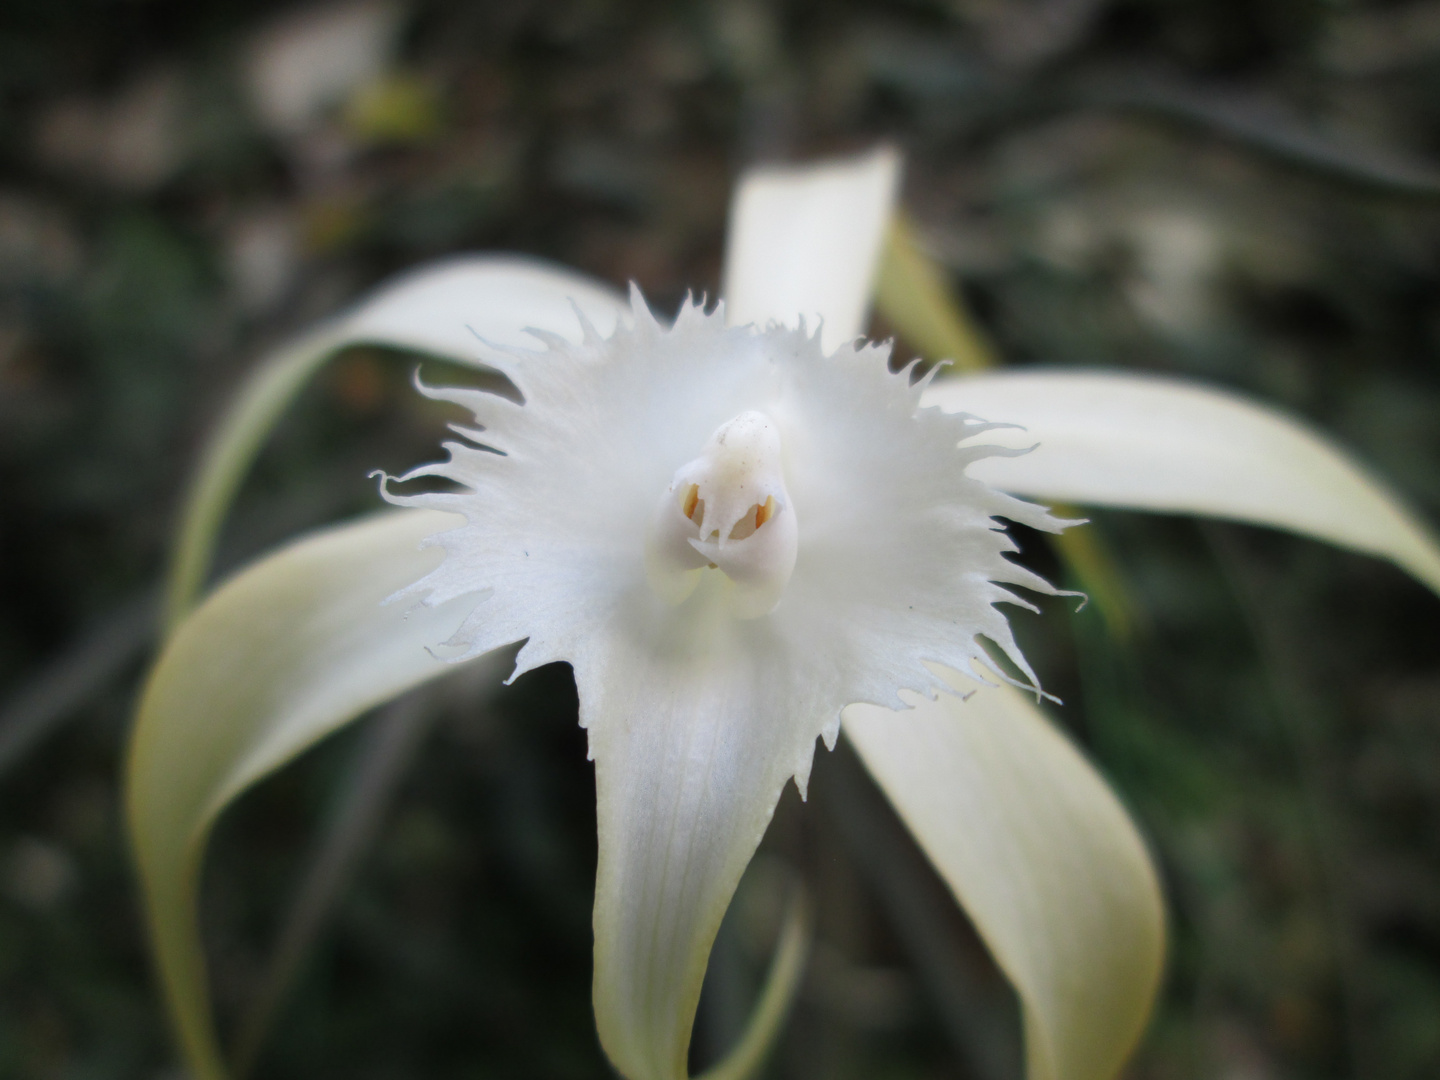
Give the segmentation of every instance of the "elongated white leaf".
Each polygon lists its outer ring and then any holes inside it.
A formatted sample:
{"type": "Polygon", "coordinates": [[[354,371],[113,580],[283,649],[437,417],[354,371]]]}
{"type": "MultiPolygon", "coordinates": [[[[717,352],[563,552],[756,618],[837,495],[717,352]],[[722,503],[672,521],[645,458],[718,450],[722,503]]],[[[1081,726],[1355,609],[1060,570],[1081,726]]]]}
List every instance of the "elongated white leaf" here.
{"type": "Polygon", "coordinates": [[[1012,493],[1082,504],[1210,515],[1278,527],[1392,560],[1440,592],[1440,549],[1433,535],[1392,491],[1326,437],[1293,418],[1233,394],[1176,379],[1094,371],[1075,372],[1052,370],[977,375],[937,382],[926,393],[923,403],[1022,426],[1025,430],[989,432],[990,441],[1037,448],[1017,457],[991,457],[971,467],[971,475],[1012,493]]]}
{"type": "Polygon", "coordinates": [[[914,710],[898,713],[865,704],[845,709],[842,729],[966,911],[1022,999],[1029,1080],[1110,1080],[1117,1074],[1144,1027],[1158,984],[1164,953],[1164,909],[1154,870],[1135,828],[1104,781],[1024,694],[1007,687],[984,687],[947,672],[956,689],[975,692],[966,700],[943,694],[933,701],[911,696],[914,710]]]}
{"type": "Polygon", "coordinates": [[[429,353],[458,363],[486,367],[484,341],[503,346],[536,346],[525,330],[530,327],[579,341],[582,336],[581,314],[601,333],[609,333],[628,308],[618,293],[584,276],[529,257],[490,255],[454,258],[405,275],[378,290],[347,313],[280,350],[258,366],[214,430],[187,498],[167,586],[166,617],[172,627],[192,604],[208,572],[216,534],[254,458],[285,409],[320,368],[342,348],[360,344],[383,345],[429,353]]]}
{"type": "Polygon", "coordinates": [[[213,1027],[197,921],[197,892],[205,847],[215,819],[245,789],[371,706],[453,668],[433,657],[427,647],[448,637],[473,605],[473,598],[431,608],[382,601],[437,565],[441,552],[418,547],[422,539],[454,522],[450,515],[427,511],[393,512],[316,534],[275,553],[220,588],[174,632],[147,682],[133,732],[126,772],[127,820],[144,887],[147,914],[168,1004],[196,1080],[220,1080],[225,1074],[213,1027]]]}
{"type": "Polygon", "coordinates": [[[800,318],[823,318],[822,343],[827,352],[864,332],[876,264],[898,186],[900,167],[898,153],[882,147],[862,157],[807,166],[759,168],[745,174],[732,199],[722,293],[731,325],[777,321],[796,327],[800,318]]]}

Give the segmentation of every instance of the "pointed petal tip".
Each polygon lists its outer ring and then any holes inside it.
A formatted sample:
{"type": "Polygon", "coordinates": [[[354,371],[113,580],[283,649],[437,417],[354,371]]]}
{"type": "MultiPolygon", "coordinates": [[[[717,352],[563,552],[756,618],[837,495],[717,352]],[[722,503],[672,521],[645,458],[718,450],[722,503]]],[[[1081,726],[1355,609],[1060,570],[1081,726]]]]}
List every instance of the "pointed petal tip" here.
{"type": "Polygon", "coordinates": [[[900,715],[872,706],[853,706],[845,711],[844,728],[866,765],[967,912],[1022,999],[1030,1080],[1113,1080],[1143,1032],[1158,990],[1165,954],[1165,917],[1158,877],[1143,840],[1114,794],[1073,745],[1020,693],[1007,687],[978,688],[952,672],[946,681],[971,692],[963,699],[945,693],[900,715]]]}
{"type": "Polygon", "coordinates": [[[1003,491],[1067,503],[1214,516],[1284,529],[1391,560],[1440,594],[1440,539],[1400,498],[1329,437],[1281,411],[1226,390],[1179,378],[1095,370],[1032,369],[967,376],[937,382],[926,393],[926,404],[1020,423],[1034,446],[1020,453],[999,451],[970,465],[971,474],[1003,491]]]}
{"type": "Polygon", "coordinates": [[[772,320],[794,327],[804,318],[824,317],[823,337],[826,353],[863,334],[873,279],[883,237],[899,187],[900,155],[893,147],[883,146],[855,157],[796,166],[762,166],[748,171],[740,180],[732,199],[723,292],[731,325],[764,324],[772,320]]]}

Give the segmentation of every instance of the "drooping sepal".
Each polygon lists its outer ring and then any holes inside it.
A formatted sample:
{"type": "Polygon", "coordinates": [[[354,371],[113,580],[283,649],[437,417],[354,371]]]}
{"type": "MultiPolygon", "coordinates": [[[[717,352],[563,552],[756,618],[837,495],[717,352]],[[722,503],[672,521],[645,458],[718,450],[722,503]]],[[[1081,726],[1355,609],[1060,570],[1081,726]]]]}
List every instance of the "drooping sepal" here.
{"type": "Polygon", "coordinates": [[[1032,453],[977,462],[973,474],[998,488],[1023,495],[1079,504],[1216,516],[1284,529],[1389,559],[1440,594],[1440,541],[1404,501],[1332,440],[1291,416],[1233,393],[1180,379],[1099,371],[1022,370],[936,381],[925,397],[926,403],[1019,424],[1012,442],[1035,447],[1032,453]]]}
{"type": "Polygon", "coordinates": [[[1155,1000],[1164,959],[1164,908],[1156,872],[1137,830],[1106,782],[1026,696],[1011,687],[983,687],[952,673],[946,675],[956,692],[909,700],[910,709],[899,713],[864,705],[845,710],[844,732],[969,916],[1018,993],[1023,1007],[1028,1080],[1114,1080],[1141,1034],[1155,1000]]]}
{"type": "Polygon", "coordinates": [[[450,669],[427,648],[450,634],[466,612],[465,604],[416,609],[384,600],[438,562],[437,552],[420,549],[422,539],[445,525],[446,515],[426,512],[390,513],[312,535],[254,564],[219,589],[176,628],[147,680],[130,741],[125,776],[126,818],[144,889],[146,912],[167,1003],[189,1067],[198,1080],[222,1080],[226,1073],[214,1029],[198,923],[198,887],[208,837],[219,814],[249,787],[363,711],[450,669]]]}

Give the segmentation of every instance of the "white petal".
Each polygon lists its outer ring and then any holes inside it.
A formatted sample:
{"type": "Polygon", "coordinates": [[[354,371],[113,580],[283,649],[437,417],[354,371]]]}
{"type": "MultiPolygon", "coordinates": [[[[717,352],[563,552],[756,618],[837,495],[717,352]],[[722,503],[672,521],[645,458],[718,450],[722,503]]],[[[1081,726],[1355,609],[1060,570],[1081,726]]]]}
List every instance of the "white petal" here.
{"type": "Polygon", "coordinates": [[[577,343],[584,339],[577,308],[602,336],[612,332],[621,316],[628,316],[628,308],[619,292],[582,274],[527,256],[467,256],[432,264],[405,275],[373,294],[343,320],[346,342],[377,342],[434,354],[462,362],[486,364],[478,339],[504,346],[534,346],[534,338],[525,333],[529,327],[556,334],[577,343]]]}
{"type": "Polygon", "coordinates": [[[595,943],[594,1004],[602,1044],[618,1070],[630,1080],[684,1080],[692,1022],[712,943],[736,886],[766,828],[783,787],[811,752],[820,722],[797,723],[787,710],[797,708],[802,719],[823,707],[786,643],[760,620],[741,622],[733,619],[713,575],[682,610],[666,605],[595,643],[576,664],[576,680],[596,769],[599,855],[594,916],[595,943]],[[713,618],[696,617],[696,605],[707,607],[713,618]]]}
{"type": "Polygon", "coordinates": [[[427,647],[453,633],[469,605],[428,608],[382,601],[440,561],[435,550],[420,550],[420,540],[447,524],[447,515],[426,512],[390,513],[313,535],[264,559],[221,587],[175,631],[147,681],[130,744],[126,776],[127,819],[142,878],[151,931],[170,1008],[191,1068],[200,1080],[219,1080],[224,1072],[215,1040],[196,916],[197,889],[207,838],[218,814],[245,789],[363,711],[451,668],[431,655],[427,647]]]}
{"type": "Polygon", "coordinates": [[[1098,372],[1028,371],[971,376],[935,382],[927,392],[925,403],[1025,427],[1023,431],[996,432],[993,441],[1014,446],[1037,445],[1032,453],[977,462],[971,473],[1001,489],[1028,496],[1074,503],[1212,515],[1287,529],[1390,559],[1440,592],[1440,552],[1433,535],[1387,487],[1322,434],[1296,420],[1233,394],[1171,378],[1098,372]]]}
{"type": "Polygon", "coordinates": [[[340,349],[357,344],[380,344],[432,353],[455,362],[485,366],[483,340],[503,347],[535,342],[524,330],[533,328],[580,342],[585,334],[577,310],[601,333],[609,333],[628,311],[618,293],[583,276],[534,259],[515,256],[464,256],[415,271],[376,291],[346,315],[276,352],[256,368],[212,434],[187,497],[167,587],[166,618],[171,626],[189,609],[207,574],[218,529],[254,458],[285,409],[318,370],[340,349]]]}
{"type": "MultiPolygon", "coordinates": [[[[524,638],[516,670],[563,659],[573,665],[599,789],[600,861],[596,903],[596,1010],[606,1051],[631,1080],[680,1076],[708,951],[724,909],[789,776],[804,791],[817,736],[834,743],[842,707],[856,701],[899,703],[898,690],[934,686],[929,659],[964,669],[987,665],[980,638],[989,638],[1026,670],[998,602],[1017,602],[1004,583],[1051,591],[1046,583],[1005,557],[1015,548],[994,519],[1001,516],[1053,531],[1059,524],[1037,507],[990,490],[965,476],[966,464],[985,451],[957,447],[976,425],[918,406],[920,389],[887,367],[887,349],[846,345],[823,357],[817,341],[796,331],[725,328],[719,318],[687,305],[667,330],[639,306],[633,325],[608,340],[513,355],[498,362],[525,397],[523,405],[473,390],[428,390],[474,410],[478,426],[471,441],[446,444],[451,458],[409,475],[445,477],[469,490],[389,496],[395,503],[464,512],[467,524],[435,538],[447,560],[411,590],[433,604],[473,595],[475,609],[448,645],[472,656],[524,638]],[[647,544],[659,497],[675,499],[674,478],[723,425],[754,410],[773,424],[783,465],[785,513],[796,529],[793,571],[773,609],[743,620],[730,601],[737,584],[720,569],[667,568],[696,575],[693,589],[652,589],[654,543],[647,544]]],[[[726,545],[739,549],[762,533],[726,545]]]]}
{"type": "Polygon", "coordinates": [[[763,327],[773,320],[795,328],[803,316],[813,328],[816,317],[823,319],[822,343],[827,352],[864,332],[878,255],[897,191],[900,169],[899,154],[884,146],[857,158],[804,166],[757,168],[744,175],[732,199],[722,293],[731,325],[755,323],[763,327]]]}
{"type": "Polygon", "coordinates": [[[1104,781],[1023,694],[1008,687],[979,687],[955,675],[955,687],[976,692],[966,700],[942,693],[935,702],[916,698],[914,710],[899,713],[860,704],[844,711],[843,728],[874,776],[969,915],[1022,999],[1029,1080],[1110,1080],[1117,1074],[1143,1029],[1157,990],[1164,952],[1164,909],[1154,870],[1134,826],[1104,781]]]}

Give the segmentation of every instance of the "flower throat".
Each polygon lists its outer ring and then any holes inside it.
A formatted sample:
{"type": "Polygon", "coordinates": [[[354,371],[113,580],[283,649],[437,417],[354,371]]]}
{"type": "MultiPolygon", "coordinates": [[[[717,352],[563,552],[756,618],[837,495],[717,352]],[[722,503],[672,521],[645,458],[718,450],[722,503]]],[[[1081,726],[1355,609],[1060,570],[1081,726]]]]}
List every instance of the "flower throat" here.
{"type": "Polygon", "coordinates": [[[682,603],[698,584],[703,570],[718,570],[734,585],[730,598],[732,613],[739,618],[755,618],[768,614],[778,605],[795,566],[798,538],[795,515],[783,477],[781,436],[775,422],[764,413],[752,410],[741,413],[716,429],[697,457],[679,468],[660,499],[647,538],[647,573],[652,588],[672,605],[682,603]]]}

